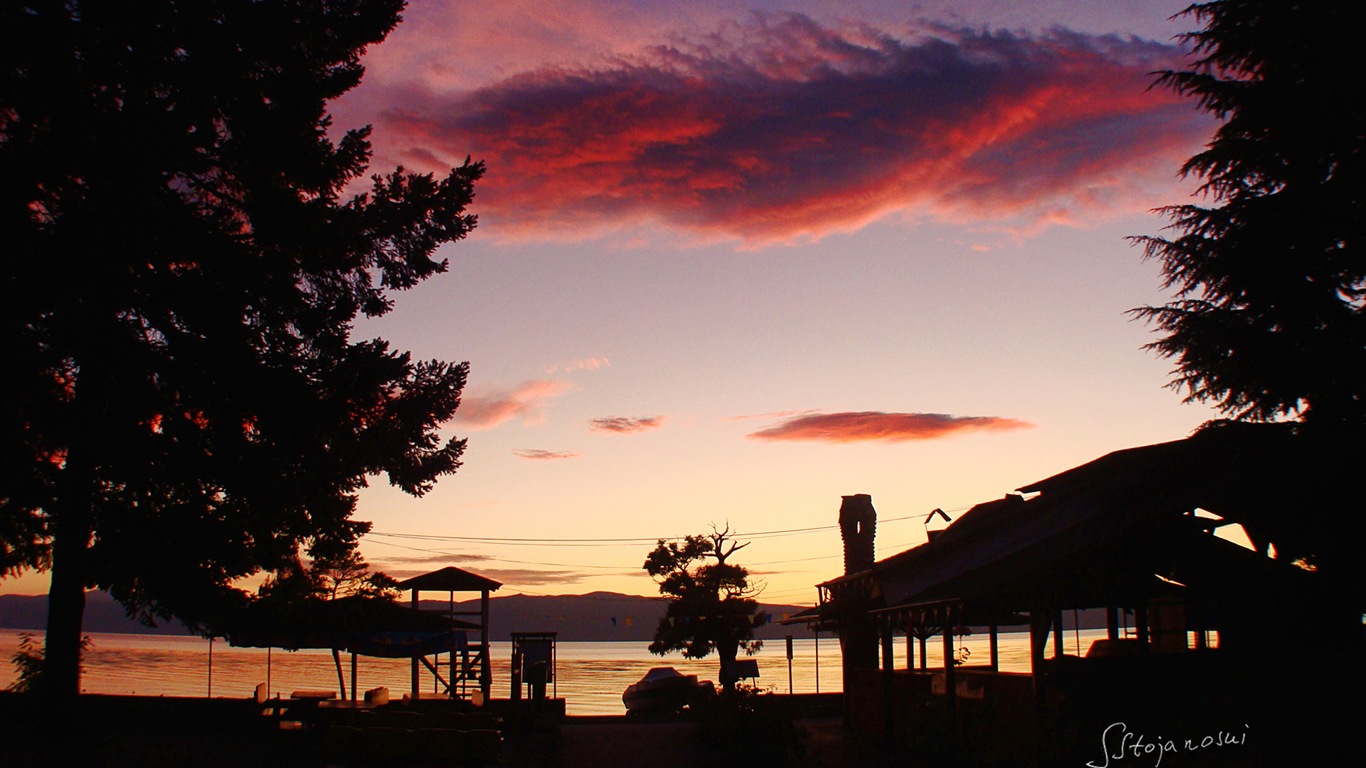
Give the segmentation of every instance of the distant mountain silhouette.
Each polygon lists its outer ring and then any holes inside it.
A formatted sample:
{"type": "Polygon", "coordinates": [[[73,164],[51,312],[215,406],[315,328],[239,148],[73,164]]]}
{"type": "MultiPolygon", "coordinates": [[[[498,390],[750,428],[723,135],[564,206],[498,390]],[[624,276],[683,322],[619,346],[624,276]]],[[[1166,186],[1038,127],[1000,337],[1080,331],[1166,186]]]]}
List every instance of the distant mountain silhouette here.
{"type": "MultiPolygon", "coordinates": [[[[157,627],[148,627],[129,617],[122,606],[105,592],[88,592],[84,617],[84,633],[106,633],[180,635],[191,634],[178,622],[158,622],[157,627]]],[[[46,625],[47,609],[47,596],[0,595],[0,629],[29,630],[43,631],[46,625]]]]}
{"type": "MultiPolygon", "coordinates": [[[[595,592],[583,595],[557,596],[512,595],[490,598],[491,636],[494,641],[507,641],[513,632],[557,632],[559,641],[649,641],[666,605],[663,599],[607,592],[595,592]]],[[[190,634],[178,623],[160,623],[156,628],[149,628],[128,617],[121,606],[105,592],[90,592],[87,597],[84,631],[89,633],[190,634]]],[[[46,625],[46,596],[0,595],[0,629],[42,631],[46,625]]],[[[774,640],[790,633],[801,638],[810,634],[803,627],[790,627],[770,623],[757,629],[757,637],[774,640]]],[[[803,606],[763,604],[760,609],[774,621],[802,610],[803,606]]],[[[478,612],[478,598],[454,602],[454,610],[478,612]]],[[[423,599],[422,609],[441,610],[449,608],[449,602],[423,599]]]]}

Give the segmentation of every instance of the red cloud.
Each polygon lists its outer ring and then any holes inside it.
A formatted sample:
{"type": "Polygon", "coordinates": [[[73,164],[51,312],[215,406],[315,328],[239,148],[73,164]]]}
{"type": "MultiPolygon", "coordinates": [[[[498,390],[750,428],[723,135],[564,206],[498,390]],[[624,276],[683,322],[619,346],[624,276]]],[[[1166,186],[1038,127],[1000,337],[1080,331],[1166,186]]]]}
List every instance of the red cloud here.
{"type": "Polygon", "coordinates": [[[577,458],[579,454],[572,452],[563,452],[540,449],[514,449],[513,454],[521,458],[533,460],[556,460],[577,458]]]}
{"type": "Polygon", "coordinates": [[[620,433],[631,433],[645,431],[661,427],[666,418],[662,416],[640,418],[624,417],[608,417],[593,419],[590,423],[590,429],[594,431],[620,433]]]}
{"type": "Polygon", "coordinates": [[[959,432],[1012,430],[1033,427],[1028,422],[998,417],[964,417],[930,413],[891,413],[874,411],[803,415],[789,419],[775,426],[750,434],[749,438],[767,440],[798,440],[840,443],[867,441],[900,442],[910,440],[925,440],[945,437],[959,432]]]}
{"type": "Polygon", "coordinates": [[[426,168],[433,154],[454,163],[471,153],[490,167],[480,190],[481,209],[504,230],[581,237],[587,228],[654,219],[685,228],[755,239],[781,239],[847,229],[894,210],[929,210],[947,216],[1077,219],[1097,211],[1151,208],[1141,189],[1146,181],[1170,180],[1181,159],[1207,138],[1210,123],[1167,89],[1148,90],[1152,70],[1180,65],[1178,48],[1153,42],[1056,30],[1044,36],[935,28],[910,41],[871,31],[832,31],[803,16],[791,15],[741,29],[742,42],[726,43],[721,35],[696,48],[669,47],[598,69],[543,69],[454,96],[420,93],[382,114],[381,151],[426,168]]]}
{"type": "Polygon", "coordinates": [[[523,383],[513,390],[468,396],[464,397],[454,419],[459,423],[473,429],[488,429],[514,418],[520,417],[527,422],[533,422],[538,419],[546,401],[563,394],[573,387],[569,382],[553,380],[536,380],[523,383]]]}

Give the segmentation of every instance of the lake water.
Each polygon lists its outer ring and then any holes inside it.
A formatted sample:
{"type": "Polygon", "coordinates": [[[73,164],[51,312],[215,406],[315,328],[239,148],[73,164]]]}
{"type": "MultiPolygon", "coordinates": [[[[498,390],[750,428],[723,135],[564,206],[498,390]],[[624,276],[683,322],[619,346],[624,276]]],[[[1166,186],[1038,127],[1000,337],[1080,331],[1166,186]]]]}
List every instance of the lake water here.
{"type": "MultiPolygon", "coordinates": [[[[212,643],[212,667],[209,641],[195,637],[118,634],[91,634],[93,644],[86,656],[82,687],[86,693],[183,696],[249,697],[259,683],[269,682],[270,691],[288,696],[293,689],[338,689],[336,670],[330,650],[289,651],[231,647],[222,639],[212,643]]],[[[718,664],[715,657],[692,662],[677,655],[652,656],[643,642],[559,642],[556,693],[565,700],[569,715],[623,714],[621,692],[655,666],[672,666],[685,674],[697,674],[700,679],[717,680],[718,664]]],[[[795,633],[790,690],[785,641],[768,641],[756,657],[760,671],[759,686],[777,693],[839,692],[841,654],[837,639],[825,633],[818,640],[800,630],[795,633]]],[[[411,688],[410,660],[359,657],[357,679],[360,691],[386,685],[395,697],[411,688]]],[[[1030,664],[1027,633],[1000,634],[1000,668],[1005,671],[1027,672],[1030,664]]],[[[511,642],[493,642],[493,696],[501,698],[510,696],[511,642]]],[[[19,646],[21,631],[0,630],[0,689],[11,685],[16,672],[9,662],[19,646]]],[[[1064,651],[1071,655],[1105,634],[1104,630],[1066,631],[1064,651]]],[[[964,638],[969,664],[985,664],[989,656],[988,638],[983,634],[964,638]]],[[[941,640],[936,637],[927,642],[929,666],[942,666],[941,640]]],[[[906,639],[898,637],[894,646],[900,669],[904,667],[906,639]]],[[[343,654],[345,683],[350,687],[350,656],[343,654]]],[[[432,676],[423,669],[423,690],[434,690],[432,676]]]]}

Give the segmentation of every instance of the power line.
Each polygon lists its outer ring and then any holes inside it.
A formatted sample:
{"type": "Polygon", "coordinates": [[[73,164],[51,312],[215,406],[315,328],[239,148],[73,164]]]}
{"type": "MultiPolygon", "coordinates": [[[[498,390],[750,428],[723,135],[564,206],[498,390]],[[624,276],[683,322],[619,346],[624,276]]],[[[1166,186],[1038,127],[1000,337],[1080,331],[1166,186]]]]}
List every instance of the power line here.
{"type": "MultiPolygon", "coordinates": [[[[661,537],[605,538],[545,538],[460,536],[377,531],[372,531],[366,535],[391,538],[433,541],[447,541],[493,545],[575,547],[606,547],[647,546],[661,541],[677,541],[686,538],[682,536],[661,537]]],[[[731,536],[750,540],[759,540],[838,530],[839,526],[833,525],[751,532],[736,532],[731,536]]],[[[923,518],[920,514],[878,520],[879,524],[883,524],[923,518]]],[[[964,505],[947,511],[955,512],[970,508],[964,505]]]]}
{"type": "MultiPolygon", "coordinates": [[[[662,541],[677,541],[685,537],[672,537],[584,539],[568,539],[452,536],[372,531],[367,536],[414,541],[457,542],[486,545],[562,547],[613,547],[644,546],[662,541]]],[[[487,559],[497,563],[579,569],[590,569],[631,573],[639,569],[638,565],[609,565],[531,561],[499,557],[487,559]]],[[[814,527],[776,530],[733,534],[737,537],[750,540],[780,538],[839,529],[838,524],[814,527]]],[[[437,549],[417,547],[380,540],[373,543],[414,551],[446,556],[456,559],[470,559],[470,555],[437,549]]],[[[753,567],[839,559],[841,554],[826,555],[749,563],[745,567],[753,567]]],[[[921,515],[908,515],[878,521],[883,524],[923,518],[921,515]]],[[[894,550],[899,551],[912,545],[908,543],[890,546],[894,550]]],[[[971,507],[961,506],[947,511],[958,512],[971,507]]]]}

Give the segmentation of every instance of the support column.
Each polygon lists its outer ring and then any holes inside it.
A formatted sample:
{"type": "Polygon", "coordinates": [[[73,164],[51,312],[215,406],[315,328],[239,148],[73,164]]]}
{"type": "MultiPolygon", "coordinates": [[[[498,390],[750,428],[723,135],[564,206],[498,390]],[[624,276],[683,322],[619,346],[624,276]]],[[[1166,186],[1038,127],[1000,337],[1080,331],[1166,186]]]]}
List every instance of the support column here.
{"type": "Polygon", "coordinates": [[[1063,643],[1063,628],[1064,626],[1062,610],[1057,610],[1052,618],[1053,624],[1053,658],[1059,658],[1064,654],[1063,643]]]}
{"type": "Polygon", "coordinates": [[[484,588],[481,592],[480,610],[481,614],[482,666],[480,676],[480,688],[484,701],[490,701],[492,690],[491,659],[491,650],[489,634],[490,616],[490,603],[489,590],[484,588]]]}
{"type": "Polygon", "coordinates": [[[955,668],[953,632],[954,620],[950,612],[946,608],[943,632],[943,644],[945,687],[945,693],[948,718],[949,742],[951,750],[956,753],[958,748],[959,738],[956,695],[956,672],[955,668]]]}
{"type": "Polygon", "coordinates": [[[1048,635],[1050,626],[1050,620],[1044,612],[1039,610],[1030,610],[1030,646],[1031,670],[1037,702],[1042,706],[1043,692],[1044,662],[1048,635]]]}
{"type": "MultiPolygon", "coordinates": [[[[411,660],[411,694],[415,700],[420,694],[419,671],[419,656],[413,656],[411,660]]],[[[412,591],[412,610],[420,610],[419,603],[419,590],[415,587],[412,591]]]]}

